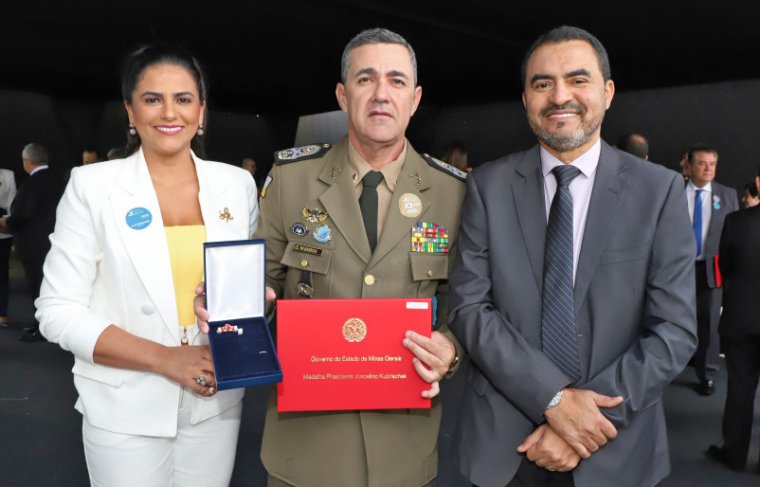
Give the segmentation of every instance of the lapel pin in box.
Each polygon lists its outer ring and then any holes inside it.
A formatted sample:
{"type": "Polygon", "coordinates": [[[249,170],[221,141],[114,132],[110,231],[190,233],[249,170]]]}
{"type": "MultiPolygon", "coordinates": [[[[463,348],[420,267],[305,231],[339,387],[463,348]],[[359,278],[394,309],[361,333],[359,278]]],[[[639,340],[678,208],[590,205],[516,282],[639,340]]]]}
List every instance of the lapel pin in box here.
{"type": "Polygon", "coordinates": [[[275,383],[282,381],[282,372],[266,319],[265,283],[266,247],[264,240],[242,240],[238,241],[208,242],[204,244],[204,277],[206,285],[206,307],[209,313],[209,341],[219,390],[275,383]]]}

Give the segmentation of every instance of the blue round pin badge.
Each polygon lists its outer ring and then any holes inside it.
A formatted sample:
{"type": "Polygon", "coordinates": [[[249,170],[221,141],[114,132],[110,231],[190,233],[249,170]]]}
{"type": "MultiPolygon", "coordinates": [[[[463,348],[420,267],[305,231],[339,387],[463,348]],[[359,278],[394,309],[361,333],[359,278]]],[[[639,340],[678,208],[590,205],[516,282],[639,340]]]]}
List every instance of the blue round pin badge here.
{"type": "Polygon", "coordinates": [[[291,233],[296,236],[302,237],[308,234],[309,232],[308,228],[303,224],[298,222],[293,224],[290,228],[291,233]]]}
{"type": "Polygon", "coordinates": [[[149,226],[152,221],[152,214],[148,209],[141,207],[137,207],[129,210],[126,214],[125,219],[128,226],[134,230],[141,230],[149,226]]]}
{"type": "Polygon", "coordinates": [[[719,202],[717,201],[715,201],[713,205],[714,209],[716,210],[720,210],[721,206],[719,202]]]}
{"type": "Polygon", "coordinates": [[[313,236],[316,241],[322,243],[328,243],[331,239],[331,230],[329,226],[325,224],[317,226],[313,233],[313,236]]]}

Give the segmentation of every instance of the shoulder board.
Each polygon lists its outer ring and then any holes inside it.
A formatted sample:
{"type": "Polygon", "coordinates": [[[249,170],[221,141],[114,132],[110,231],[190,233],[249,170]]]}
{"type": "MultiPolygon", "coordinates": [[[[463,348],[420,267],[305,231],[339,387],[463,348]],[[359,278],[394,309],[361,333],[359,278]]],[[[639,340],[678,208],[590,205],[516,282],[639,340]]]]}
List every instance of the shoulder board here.
{"type": "Polygon", "coordinates": [[[291,148],[275,152],[274,165],[281,165],[321,157],[333,147],[329,144],[315,144],[299,147],[291,148]]]}
{"type": "Polygon", "coordinates": [[[453,166],[435,158],[425,153],[426,154],[422,154],[423,157],[430,166],[436,169],[446,173],[464,182],[467,177],[467,172],[461,170],[453,166]]]}

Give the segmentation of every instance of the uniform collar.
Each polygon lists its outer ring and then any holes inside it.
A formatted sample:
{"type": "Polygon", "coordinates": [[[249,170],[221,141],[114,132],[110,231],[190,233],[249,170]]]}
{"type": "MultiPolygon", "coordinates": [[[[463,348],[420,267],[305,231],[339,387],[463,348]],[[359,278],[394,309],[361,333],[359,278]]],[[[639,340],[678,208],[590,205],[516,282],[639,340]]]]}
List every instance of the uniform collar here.
{"type": "MultiPolygon", "coordinates": [[[[395,191],[396,184],[406,158],[408,144],[405,139],[404,147],[397,158],[383,167],[380,171],[383,175],[384,180],[391,192],[395,191]]],[[[357,177],[353,180],[354,186],[359,185],[366,174],[373,169],[361,156],[348,140],[348,155],[349,167],[357,177]]]]}

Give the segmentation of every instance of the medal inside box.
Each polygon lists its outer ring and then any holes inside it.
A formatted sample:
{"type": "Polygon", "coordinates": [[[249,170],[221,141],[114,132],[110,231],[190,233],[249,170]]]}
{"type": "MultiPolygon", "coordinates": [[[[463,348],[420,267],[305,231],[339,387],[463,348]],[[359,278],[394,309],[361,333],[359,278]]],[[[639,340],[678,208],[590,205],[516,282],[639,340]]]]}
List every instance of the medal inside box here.
{"type": "Polygon", "coordinates": [[[204,244],[204,278],[206,285],[206,308],[209,312],[209,340],[219,390],[275,383],[282,381],[282,372],[266,319],[265,284],[265,261],[266,249],[264,240],[245,240],[241,241],[209,242],[204,244]]]}

